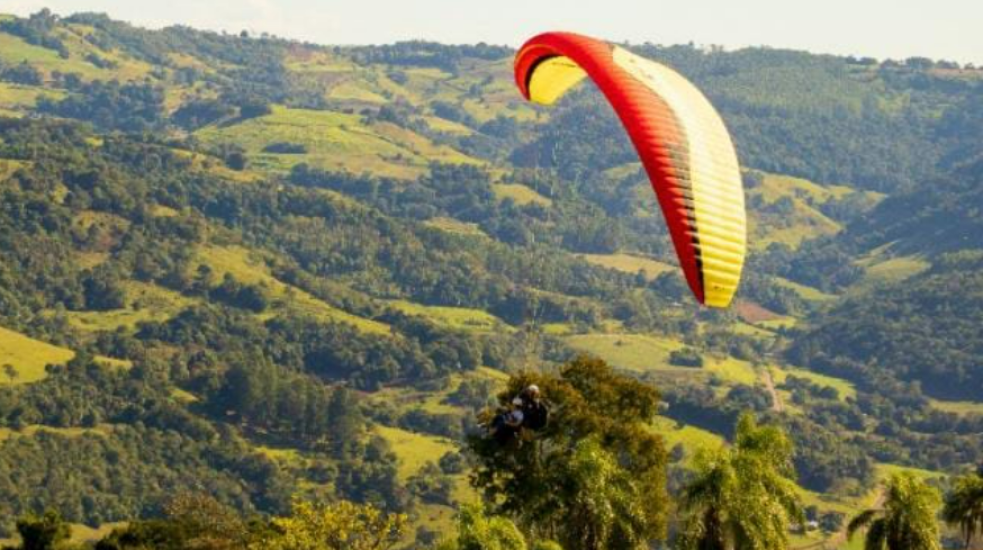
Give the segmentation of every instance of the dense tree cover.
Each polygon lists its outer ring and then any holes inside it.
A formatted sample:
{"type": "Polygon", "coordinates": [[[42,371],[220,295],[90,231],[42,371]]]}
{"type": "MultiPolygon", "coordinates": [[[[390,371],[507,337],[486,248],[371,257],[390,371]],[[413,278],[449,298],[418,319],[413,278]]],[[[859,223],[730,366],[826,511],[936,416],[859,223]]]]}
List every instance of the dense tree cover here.
{"type": "Polygon", "coordinates": [[[556,540],[565,547],[596,549],[645,547],[647,541],[665,536],[668,501],[665,486],[666,453],[661,438],[645,427],[656,413],[660,395],[654,388],[616,373],[603,361],[581,357],[563,366],[557,375],[524,374],[511,379],[506,390],[499,394],[499,402],[504,406],[531,383],[536,383],[549,398],[554,411],[550,422],[542,432],[524,432],[517,445],[503,445],[484,435],[471,435],[467,444],[478,460],[471,481],[490,501],[498,504],[497,510],[515,517],[531,531],[556,540]]]}
{"type": "Polygon", "coordinates": [[[789,352],[792,359],[817,369],[859,381],[875,393],[883,376],[919,382],[926,392],[941,397],[955,399],[976,397],[983,384],[976,359],[979,355],[978,329],[981,304],[978,300],[983,282],[979,275],[980,256],[974,252],[947,256],[924,274],[885,287],[865,296],[845,301],[824,318],[823,322],[797,340],[789,352]]]}
{"type": "Polygon", "coordinates": [[[136,133],[159,130],[165,122],[163,89],[149,84],[121,84],[115,81],[107,83],[97,82],[83,84],[73,90],[74,94],[60,101],[41,98],[37,107],[39,112],[67,118],[72,118],[90,122],[102,130],[118,130],[136,133]]]}
{"type": "Polygon", "coordinates": [[[475,59],[494,60],[505,58],[512,53],[511,48],[481,43],[474,45],[450,46],[424,41],[410,41],[388,45],[351,48],[351,54],[356,61],[363,64],[381,64],[412,67],[436,67],[455,74],[461,62],[469,58],[475,59]]]}

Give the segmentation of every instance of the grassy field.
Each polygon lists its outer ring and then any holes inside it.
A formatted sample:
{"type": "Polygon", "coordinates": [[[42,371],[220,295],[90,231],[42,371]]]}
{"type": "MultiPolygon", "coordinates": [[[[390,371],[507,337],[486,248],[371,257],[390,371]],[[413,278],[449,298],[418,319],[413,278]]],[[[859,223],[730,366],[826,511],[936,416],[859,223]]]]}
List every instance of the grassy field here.
{"type": "Polygon", "coordinates": [[[449,217],[436,217],[423,222],[426,226],[461,235],[487,237],[477,224],[465,222],[449,217]]]}
{"type": "Polygon", "coordinates": [[[805,378],[820,386],[827,386],[836,389],[839,394],[839,398],[843,400],[856,397],[856,389],[853,383],[843,379],[825,375],[799,368],[788,366],[780,367],[772,365],[771,369],[774,380],[776,384],[782,384],[790,374],[801,378],[805,378]]]}
{"type": "Polygon", "coordinates": [[[124,285],[127,306],[118,310],[103,311],[66,312],[65,315],[73,326],[84,331],[111,331],[119,328],[134,329],[138,323],[148,321],[165,321],[197,301],[176,292],[156,285],[133,281],[125,281],[124,285]]]}
{"type": "Polygon", "coordinates": [[[782,328],[793,328],[798,324],[798,319],[786,316],[782,316],[777,318],[758,322],[756,325],[763,328],[775,330],[782,328]]]}
{"type": "Polygon", "coordinates": [[[655,431],[664,437],[667,450],[671,450],[677,445],[682,445],[684,452],[684,460],[688,463],[698,451],[705,449],[712,450],[725,443],[724,438],[717,434],[694,426],[681,424],[667,417],[657,417],[652,427],[655,431]]]}
{"type": "Polygon", "coordinates": [[[587,334],[564,337],[564,341],[574,349],[600,357],[614,366],[631,371],[643,372],[663,370],[685,372],[698,372],[698,369],[675,367],[668,364],[670,352],[682,349],[683,344],[676,340],[649,335],[633,334],[587,334]]]}
{"type": "Polygon", "coordinates": [[[510,199],[518,205],[525,205],[534,203],[543,206],[548,207],[552,205],[552,201],[526,185],[515,183],[500,183],[492,185],[492,190],[497,198],[500,200],[510,199]]]}
{"type": "Polygon", "coordinates": [[[493,330],[512,330],[506,323],[493,315],[482,310],[461,307],[429,306],[401,300],[393,300],[386,303],[391,307],[409,315],[416,315],[424,317],[441,326],[459,330],[480,331],[485,332],[493,330]]]}
{"type": "Polygon", "coordinates": [[[896,282],[901,281],[916,275],[929,268],[931,263],[921,258],[908,256],[903,256],[879,261],[875,261],[867,265],[867,279],[879,282],[896,282]]]}
{"type": "Polygon", "coordinates": [[[0,181],[6,180],[19,169],[27,164],[26,162],[17,160],[7,159],[0,159],[0,181]]]}
{"type": "Polygon", "coordinates": [[[209,266],[213,273],[213,282],[220,282],[226,273],[230,273],[234,278],[243,283],[263,286],[273,299],[273,313],[278,308],[286,308],[305,313],[317,318],[350,324],[365,332],[380,334],[390,334],[390,328],[386,324],[356,316],[334,307],[322,301],[302,290],[288,285],[275,278],[260,258],[251,255],[249,250],[236,246],[225,247],[211,246],[203,246],[198,252],[198,262],[209,266]]]}
{"type": "Polygon", "coordinates": [[[819,289],[801,284],[795,282],[775,275],[771,280],[777,285],[794,291],[802,298],[809,301],[827,301],[835,299],[834,295],[823,292],[819,289]]]}
{"type": "Polygon", "coordinates": [[[359,115],[338,112],[296,109],[274,106],[270,115],[223,125],[214,125],[198,131],[196,135],[207,143],[234,142],[244,147],[254,169],[283,173],[289,171],[295,164],[304,163],[319,168],[360,173],[366,172],[378,175],[409,179],[424,173],[430,162],[461,163],[481,163],[444,145],[437,145],[421,135],[388,123],[378,123],[367,127],[359,115]],[[279,142],[303,145],[308,151],[304,154],[275,154],[262,151],[267,145],[279,142]]]}
{"type": "Polygon", "coordinates": [[[17,371],[17,375],[12,379],[8,377],[6,372],[0,372],[0,384],[17,383],[27,383],[39,380],[46,376],[45,366],[49,364],[63,364],[72,359],[75,355],[73,351],[33,339],[19,333],[0,327],[0,366],[11,365],[17,371]]]}
{"type": "Polygon", "coordinates": [[[434,131],[462,136],[473,135],[474,131],[470,128],[459,123],[435,116],[426,116],[422,118],[426,124],[434,131]]]}
{"type": "Polygon", "coordinates": [[[671,352],[684,348],[683,344],[677,340],[652,335],[620,334],[592,334],[567,336],[563,340],[574,349],[599,357],[614,366],[622,369],[639,372],[654,372],[670,374],[676,376],[692,376],[711,375],[733,384],[755,385],[759,383],[759,375],[750,363],[730,357],[704,356],[704,368],[679,367],[668,364],[671,352]]]}
{"type": "Polygon", "coordinates": [[[760,376],[751,363],[731,357],[720,358],[712,357],[704,357],[704,370],[709,372],[723,380],[732,383],[753,386],[760,384],[760,376]]]}
{"type": "Polygon", "coordinates": [[[861,193],[860,200],[869,207],[873,207],[884,195],[863,191],[856,191],[846,186],[828,185],[820,185],[804,179],[789,176],[758,172],[762,177],[762,184],[747,191],[750,198],[758,197],[767,205],[771,205],[782,199],[790,200],[792,205],[792,214],[777,215],[773,212],[753,212],[749,232],[750,246],[760,250],[777,241],[796,248],[805,239],[839,232],[842,228],[840,224],[828,217],[820,211],[819,207],[832,200],[841,200],[854,193],[861,193]]]}
{"type": "Polygon", "coordinates": [[[0,107],[8,109],[17,110],[25,108],[33,108],[37,103],[40,98],[45,97],[56,100],[63,98],[66,94],[61,91],[4,82],[0,82],[0,107]]]}
{"type": "Polygon", "coordinates": [[[949,412],[961,415],[976,414],[983,415],[983,403],[970,401],[946,401],[935,399],[930,399],[930,403],[932,407],[942,411],[949,412]]]}
{"type": "Polygon", "coordinates": [[[651,280],[663,273],[676,270],[675,266],[655,260],[626,253],[616,253],[614,254],[578,254],[581,258],[593,264],[631,274],[641,273],[647,278],[651,280]]]}
{"type": "Polygon", "coordinates": [[[428,462],[435,462],[448,452],[456,451],[458,448],[457,444],[450,440],[433,436],[415,433],[397,428],[382,426],[375,426],[375,432],[386,440],[391,446],[394,452],[399,458],[398,474],[400,481],[404,482],[411,476],[416,473],[428,462]]]}
{"type": "Polygon", "coordinates": [[[83,30],[80,26],[58,29],[57,35],[68,48],[70,55],[68,59],[64,59],[54,50],[29,44],[19,37],[5,33],[0,33],[0,60],[9,65],[16,65],[24,62],[28,62],[49,76],[56,71],[63,73],[74,73],[86,80],[118,80],[123,81],[140,79],[149,74],[151,67],[145,63],[111,52],[102,51],[85,40],[82,34],[83,30]],[[117,64],[115,68],[105,69],[97,67],[85,59],[90,53],[117,64]]]}

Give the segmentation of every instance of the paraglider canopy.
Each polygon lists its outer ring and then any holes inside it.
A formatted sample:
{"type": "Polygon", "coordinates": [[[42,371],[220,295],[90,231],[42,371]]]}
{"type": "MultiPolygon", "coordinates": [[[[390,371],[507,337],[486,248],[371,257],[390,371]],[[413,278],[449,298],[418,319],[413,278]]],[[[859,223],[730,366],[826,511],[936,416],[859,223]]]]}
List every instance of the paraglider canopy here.
{"type": "Polygon", "coordinates": [[[729,305],[738,286],[746,252],[746,222],[742,184],[737,157],[729,134],[718,113],[695,86],[670,68],[599,40],[571,33],[553,32],[535,36],[521,48],[515,58],[515,78],[520,91],[528,100],[550,106],[567,91],[586,77],[591,78],[614,108],[632,141],[659,200],[686,280],[698,301],[708,306],[725,307],[729,305]]]}

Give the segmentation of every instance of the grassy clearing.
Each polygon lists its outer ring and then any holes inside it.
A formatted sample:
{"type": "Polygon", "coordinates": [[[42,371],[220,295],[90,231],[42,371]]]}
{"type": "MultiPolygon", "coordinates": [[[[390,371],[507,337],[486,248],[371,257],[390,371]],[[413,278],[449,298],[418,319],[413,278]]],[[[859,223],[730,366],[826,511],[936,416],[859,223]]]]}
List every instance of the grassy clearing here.
{"type": "Polygon", "coordinates": [[[828,301],[836,298],[834,295],[826,293],[818,289],[795,282],[781,277],[776,276],[772,278],[772,282],[781,287],[790,289],[797,293],[802,298],[809,301],[828,301]]]}
{"type": "Polygon", "coordinates": [[[841,199],[854,192],[853,188],[840,185],[820,185],[805,179],[791,176],[768,173],[761,173],[763,177],[762,185],[756,190],[769,204],[787,196],[797,196],[807,198],[815,203],[822,204],[830,200],[841,199]]]}
{"type": "Polygon", "coordinates": [[[424,225],[447,232],[452,233],[469,236],[488,237],[477,224],[465,222],[449,217],[436,217],[424,222],[424,225]]]}
{"type": "Polygon", "coordinates": [[[515,183],[499,183],[492,186],[492,190],[496,197],[500,200],[510,199],[518,205],[538,204],[542,206],[548,207],[552,205],[552,201],[526,185],[515,183]]]}
{"type": "Polygon", "coordinates": [[[751,386],[757,385],[760,379],[759,375],[751,363],[731,357],[720,358],[710,357],[704,357],[704,370],[716,376],[725,381],[736,384],[743,384],[751,386]]]}
{"type": "Polygon", "coordinates": [[[196,299],[187,297],[177,292],[156,285],[133,281],[126,281],[124,285],[127,306],[118,310],[103,311],[66,312],[66,317],[75,328],[85,331],[111,331],[123,328],[133,330],[139,322],[158,321],[165,321],[196,302],[196,299]]]}
{"type": "Polygon", "coordinates": [[[349,80],[333,87],[328,91],[327,96],[330,99],[342,101],[354,101],[377,104],[384,104],[388,102],[387,98],[373,90],[374,86],[370,83],[359,80],[349,80]]]}
{"type": "Polygon", "coordinates": [[[781,328],[785,328],[788,329],[793,328],[798,324],[798,319],[786,316],[759,322],[756,326],[772,330],[777,330],[781,328]]]}
{"type": "Polygon", "coordinates": [[[931,406],[936,409],[961,415],[976,414],[983,415],[983,403],[970,401],[946,401],[935,399],[930,399],[931,406]]]}
{"type": "Polygon", "coordinates": [[[914,276],[929,268],[931,264],[922,258],[910,256],[904,256],[889,259],[868,264],[867,269],[867,278],[876,282],[898,282],[914,276]]]}
{"type": "MultiPolygon", "coordinates": [[[[783,243],[795,248],[804,240],[818,236],[835,234],[842,229],[841,225],[828,217],[819,210],[820,206],[831,200],[839,200],[854,192],[850,187],[827,185],[819,185],[804,179],[781,175],[762,173],[762,184],[747,191],[750,197],[760,197],[765,205],[772,205],[781,200],[790,200],[792,207],[791,214],[779,214],[763,211],[752,218],[750,225],[751,245],[755,248],[762,249],[775,242],[783,243]]],[[[877,201],[865,195],[865,199],[873,205],[877,201]]]]}
{"type": "Polygon", "coordinates": [[[724,359],[708,356],[704,356],[705,368],[695,368],[675,366],[669,363],[670,354],[674,351],[683,348],[684,344],[677,340],[653,335],[614,333],[606,334],[588,334],[567,336],[562,339],[574,349],[603,359],[614,367],[631,371],[653,373],[670,379],[715,376],[727,381],[753,384],[755,377],[750,365],[730,358],[724,359]]]}
{"type": "Polygon", "coordinates": [[[565,323],[547,323],[540,326],[545,334],[557,336],[562,336],[569,335],[573,332],[574,328],[572,325],[565,323]]]}
{"type": "Polygon", "coordinates": [[[770,366],[774,380],[777,385],[783,384],[789,375],[807,379],[820,386],[832,387],[838,391],[840,400],[856,397],[857,391],[853,383],[847,380],[817,373],[807,370],[801,368],[788,366],[782,367],[770,366]]]}
{"type": "Polygon", "coordinates": [[[0,384],[19,383],[28,383],[43,379],[46,375],[45,366],[49,364],[63,364],[72,359],[75,355],[73,351],[33,339],[19,333],[0,327],[0,366],[9,364],[16,369],[16,376],[11,379],[6,372],[0,372],[0,384]]]}
{"type": "Polygon", "coordinates": [[[630,274],[642,273],[647,279],[651,280],[663,273],[677,269],[669,264],[648,258],[625,253],[617,253],[615,254],[579,254],[578,256],[590,263],[630,274]]]}
{"type": "Polygon", "coordinates": [[[209,265],[213,272],[213,282],[219,283],[227,272],[240,282],[265,287],[274,301],[273,310],[285,308],[301,312],[320,319],[348,323],[365,332],[379,334],[390,334],[390,328],[386,324],[356,316],[334,307],[322,301],[302,290],[288,285],[275,278],[261,259],[251,255],[249,250],[236,246],[225,247],[205,246],[198,251],[198,263],[209,265]]]}
{"type": "Polygon", "coordinates": [[[675,367],[668,364],[670,352],[683,348],[683,343],[676,340],[651,335],[631,334],[588,334],[565,337],[564,341],[576,350],[594,355],[619,368],[640,372],[665,370],[669,371],[698,372],[697,369],[675,367]]]}
{"type": "Polygon", "coordinates": [[[462,124],[439,117],[435,116],[426,116],[422,119],[433,131],[446,133],[459,136],[466,136],[473,135],[474,131],[470,128],[462,124]]]}
{"type": "Polygon", "coordinates": [[[38,46],[31,45],[19,37],[10,34],[0,33],[0,60],[9,65],[15,65],[26,62],[34,66],[49,76],[56,71],[63,73],[74,73],[86,80],[118,80],[123,81],[140,79],[146,76],[151,70],[149,65],[121,55],[115,52],[104,52],[85,40],[80,28],[61,28],[55,33],[68,47],[70,54],[68,59],[62,58],[56,51],[38,46]],[[90,53],[117,64],[115,68],[105,69],[97,67],[85,59],[90,53]]]}
{"type": "Polygon", "coordinates": [[[297,109],[274,106],[270,115],[223,125],[211,126],[198,131],[196,135],[207,143],[234,142],[245,148],[254,169],[281,173],[289,171],[296,164],[305,163],[322,169],[374,174],[406,179],[411,179],[425,172],[430,162],[463,163],[481,163],[446,146],[435,144],[423,136],[388,123],[365,125],[359,115],[328,111],[297,109]],[[302,145],[308,150],[305,154],[275,154],[262,152],[266,146],[277,141],[302,145]]]}
{"type": "Polygon", "coordinates": [[[428,462],[437,462],[446,452],[456,451],[458,447],[455,443],[447,439],[429,435],[419,434],[397,428],[382,426],[375,426],[375,432],[386,440],[391,446],[395,454],[399,457],[398,476],[401,482],[405,482],[409,477],[416,473],[428,462]]]}
{"type": "Polygon", "coordinates": [[[0,82],[0,106],[10,109],[16,110],[35,107],[40,98],[45,97],[56,100],[62,98],[66,95],[63,91],[46,89],[41,87],[29,86],[4,82],[0,82]]]}
{"type": "Polygon", "coordinates": [[[19,169],[26,166],[28,164],[23,161],[8,159],[0,159],[0,181],[5,180],[14,174],[19,169]]]}
{"type": "Polygon", "coordinates": [[[453,329],[474,331],[511,330],[502,320],[485,311],[471,308],[438,306],[431,306],[400,300],[386,301],[389,306],[402,312],[411,315],[423,316],[439,325],[453,329]]]}
{"type": "Polygon", "coordinates": [[[666,417],[657,417],[653,424],[654,430],[665,438],[666,450],[671,450],[677,445],[682,445],[684,452],[684,462],[688,463],[698,451],[705,449],[714,449],[725,443],[724,438],[718,434],[694,426],[677,423],[676,421],[666,417]]]}

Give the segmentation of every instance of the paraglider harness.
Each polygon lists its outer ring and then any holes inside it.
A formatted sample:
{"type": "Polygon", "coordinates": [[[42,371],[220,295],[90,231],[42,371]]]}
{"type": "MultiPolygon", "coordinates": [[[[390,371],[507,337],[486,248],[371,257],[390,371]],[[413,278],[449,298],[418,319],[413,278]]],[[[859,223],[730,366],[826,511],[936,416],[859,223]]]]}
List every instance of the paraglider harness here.
{"type": "Polygon", "coordinates": [[[524,399],[522,407],[523,417],[523,426],[534,431],[541,431],[548,425],[549,419],[549,407],[545,401],[541,399],[524,399]]]}
{"type": "Polygon", "coordinates": [[[488,425],[491,436],[501,445],[517,444],[522,439],[521,434],[533,432],[539,432],[547,426],[549,421],[549,407],[545,400],[532,398],[522,395],[513,400],[514,409],[503,409],[496,414],[488,425]],[[529,431],[524,433],[523,428],[529,431]]]}

